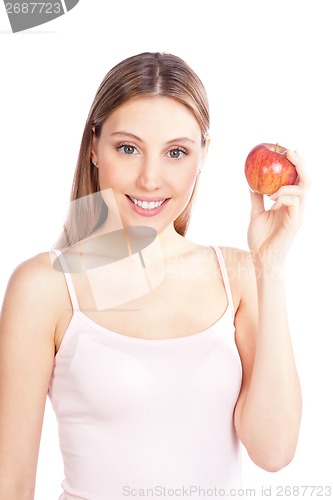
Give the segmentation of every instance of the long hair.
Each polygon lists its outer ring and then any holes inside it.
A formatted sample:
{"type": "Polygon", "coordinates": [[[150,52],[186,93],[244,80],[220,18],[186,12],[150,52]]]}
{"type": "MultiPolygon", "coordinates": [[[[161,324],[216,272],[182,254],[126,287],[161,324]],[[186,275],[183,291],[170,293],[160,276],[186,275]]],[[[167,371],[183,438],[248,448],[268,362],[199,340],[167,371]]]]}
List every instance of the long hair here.
{"type": "MultiPolygon", "coordinates": [[[[101,196],[98,175],[98,170],[91,161],[91,150],[94,126],[96,138],[100,136],[103,124],[112,111],[130,99],[139,96],[162,96],[174,98],[191,110],[199,125],[202,133],[202,147],[204,147],[209,128],[209,112],[208,101],[204,86],[194,71],[180,58],[172,54],[144,52],[126,59],[119,63],[108,72],[98,89],[90,110],[83,133],[70,198],[70,202],[81,199],[79,204],[71,203],[69,209],[62,233],[53,248],[62,248],[70,246],[88,236],[104,222],[107,216],[107,207],[101,196]],[[96,193],[93,197],[88,195],[96,193]]],[[[175,229],[180,235],[185,236],[189,224],[192,206],[197,183],[196,181],[191,197],[186,207],[174,222],[175,229]]]]}

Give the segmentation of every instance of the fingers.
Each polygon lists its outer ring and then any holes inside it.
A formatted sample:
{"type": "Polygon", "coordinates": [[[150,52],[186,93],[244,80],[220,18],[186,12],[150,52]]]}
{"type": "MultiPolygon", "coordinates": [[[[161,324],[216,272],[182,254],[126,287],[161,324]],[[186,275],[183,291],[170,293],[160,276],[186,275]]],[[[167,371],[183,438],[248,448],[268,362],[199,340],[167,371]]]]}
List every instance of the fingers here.
{"type": "Polygon", "coordinates": [[[282,195],[277,198],[275,203],[274,204],[270,209],[271,210],[277,210],[283,206],[290,208],[295,207],[299,207],[300,203],[299,201],[299,197],[291,195],[282,195]]]}
{"type": "Polygon", "coordinates": [[[290,186],[284,186],[280,188],[277,192],[269,197],[275,202],[270,209],[272,211],[276,211],[283,207],[285,207],[287,210],[291,220],[297,225],[301,224],[303,219],[304,203],[305,199],[304,195],[305,191],[303,187],[299,185],[294,185],[290,186]]]}
{"type": "MultiPolygon", "coordinates": [[[[294,221],[302,222],[305,199],[307,190],[311,184],[311,182],[305,162],[297,151],[288,150],[286,154],[287,157],[296,168],[298,176],[295,184],[291,185],[283,186],[270,196],[270,200],[275,201],[270,210],[274,211],[278,210],[282,207],[286,207],[289,215],[294,221]]],[[[255,218],[265,211],[263,196],[250,190],[252,208],[251,209],[251,219],[255,218]]]]}
{"type": "Polygon", "coordinates": [[[270,199],[276,202],[271,208],[271,210],[277,210],[283,206],[290,207],[295,207],[297,204],[300,208],[302,212],[303,211],[307,189],[309,185],[309,180],[307,176],[305,181],[301,181],[297,184],[293,185],[289,185],[283,186],[270,196],[270,199]]]}
{"type": "Polygon", "coordinates": [[[309,176],[308,170],[303,159],[299,154],[298,151],[296,151],[288,150],[286,154],[287,159],[294,165],[297,171],[298,176],[297,185],[307,188],[311,185],[311,180],[309,176]]]}
{"type": "Polygon", "coordinates": [[[289,185],[283,186],[269,197],[272,200],[276,200],[281,196],[287,195],[288,196],[302,197],[305,193],[304,189],[301,185],[297,184],[295,185],[289,185]]]}

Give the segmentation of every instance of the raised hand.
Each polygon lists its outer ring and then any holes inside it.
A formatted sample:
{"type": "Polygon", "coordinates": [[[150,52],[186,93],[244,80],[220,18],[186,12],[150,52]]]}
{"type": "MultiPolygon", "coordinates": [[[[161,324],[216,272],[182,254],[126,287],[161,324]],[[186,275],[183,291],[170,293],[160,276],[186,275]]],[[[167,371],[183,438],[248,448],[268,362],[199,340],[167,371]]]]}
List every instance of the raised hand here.
{"type": "Polygon", "coordinates": [[[248,242],[250,250],[255,257],[268,264],[284,261],[286,254],[295,235],[303,220],[304,206],[307,190],[310,185],[310,183],[304,161],[297,151],[288,150],[287,157],[294,165],[297,171],[298,176],[295,184],[282,187],[269,197],[275,202],[269,210],[265,210],[263,195],[250,191],[251,199],[251,216],[248,231],[248,242]]]}

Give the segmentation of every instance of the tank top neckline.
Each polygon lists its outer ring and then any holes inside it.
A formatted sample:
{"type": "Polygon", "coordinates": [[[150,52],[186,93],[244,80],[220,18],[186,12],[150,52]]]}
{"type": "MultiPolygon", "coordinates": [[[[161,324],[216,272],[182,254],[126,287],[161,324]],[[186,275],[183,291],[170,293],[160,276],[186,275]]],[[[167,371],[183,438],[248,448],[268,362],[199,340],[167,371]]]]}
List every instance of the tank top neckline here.
{"type": "Polygon", "coordinates": [[[91,318],[80,310],[75,310],[73,316],[77,315],[78,316],[95,330],[97,330],[115,337],[132,341],[146,342],[177,341],[185,339],[192,337],[196,337],[202,334],[206,334],[210,330],[214,330],[229,312],[229,305],[228,303],[222,315],[212,324],[200,331],[187,335],[183,335],[178,337],[158,338],[149,338],[137,337],[122,333],[112,329],[110,329],[98,323],[91,318]]]}
{"type": "MultiPolygon", "coordinates": [[[[221,250],[216,246],[212,246],[217,256],[222,276],[222,284],[225,288],[227,297],[227,305],[221,316],[212,324],[206,328],[197,332],[177,337],[159,338],[147,338],[131,336],[105,327],[92,319],[80,309],[73,282],[65,260],[58,249],[53,249],[53,251],[59,258],[60,263],[63,269],[65,278],[73,308],[73,314],[69,323],[63,336],[62,341],[56,354],[56,358],[66,342],[73,324],[76,319],[80,319],[88,325],[95,331],[99,331],[106,334],[115,339],[139,343],[152,343],[156,344],[158,343],[185,342],[189,339],[197,339],[211,332],[216,332],[216,328],[230,314],[232,322],[234,321],[234,309],[232,299],[231,289],[223,256],[221,250]]],[[[221,335],[220,330],[218,335],[221,335]]]]}

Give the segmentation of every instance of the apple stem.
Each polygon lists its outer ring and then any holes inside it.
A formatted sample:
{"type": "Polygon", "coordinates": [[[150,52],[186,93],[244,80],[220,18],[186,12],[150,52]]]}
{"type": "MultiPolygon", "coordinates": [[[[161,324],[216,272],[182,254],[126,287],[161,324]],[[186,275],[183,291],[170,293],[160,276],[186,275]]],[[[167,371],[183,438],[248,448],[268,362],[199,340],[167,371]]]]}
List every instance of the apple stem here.
{"type": "Polygon", "coordinates": [[[277,151],[278,143],[276,143],[275,150],[276,153],[277,151]]]}

